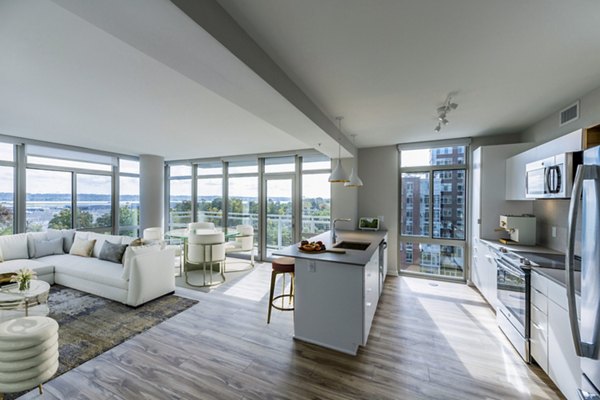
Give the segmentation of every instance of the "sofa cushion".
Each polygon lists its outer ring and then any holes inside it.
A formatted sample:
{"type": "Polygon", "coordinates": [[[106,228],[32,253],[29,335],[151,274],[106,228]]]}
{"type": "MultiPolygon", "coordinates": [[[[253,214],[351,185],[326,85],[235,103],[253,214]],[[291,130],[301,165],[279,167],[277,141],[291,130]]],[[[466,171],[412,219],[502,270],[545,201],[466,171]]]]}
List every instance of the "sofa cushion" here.
{"type": "Polygon", "coordinates": [[[76,237],[69,253],[71,255],[75,255],[85,257],[91,257],[95,243],[95,240],[87,240],[76,237]]]}
{"type": "Polygon", "coordinates": [[[52,263],[50,263],[43,259],[38,260],[22,259],[14,259],[16,260],[11,260],[0,263],[0,273],[15,272],[22,268],[28,268],[34,271],[38,276],[48,274],[54,274],[54,267],[52,263]]]}
{"type": "Polygon", "coordinates": [[[93,257],[99,258],[100,253],[103,245],[106,240],[114,244],[122,244],[122,237],[117,235],[112,235],[100,234],[93,232],[88,232],[88,238],[89,240],[93,239],[96,240],[92,254],[93,257]]]}
{"type": "Polygon", "coordinates": [[[4,261],[18,259],[29,259],[28,246],[27,235],[26,233],[12,235],[0,236],[0,246],[2,253],[4,261]]]}
{"type": "Polygon", "coordinates": [[[54,265],[56,274],[63,274],[94,282],[127,290],[128,288],[128,282],[121,278],[123,270],[121,264],[114,263],[89,257],[87,258],[64,254],[45,257],[43,260],[54,265]]]}
{"type": "Polygon", "coordinates": [[[122,244],[126,244],[132,246],[142,246],[143,244],[143,242],[141,238],[129,236],[122,236],[122,240],[121,242],[122,244]]]}
{"type": "Polygon", "coordinates": [[[30,258],[34,258],[35,250],[35,241],[38,240],[45,240],[49,239],[47,233],[48,232],[28,232],[27,235],[28,250],[28,254],[30,258]]]}
{"type": "Polygon", "coordinates": [[[123,244],[115,244],[108,241],[105,241],[103,245],[98,258],[102,260],[108,261],[121,264],[124,253],[128,245],[127,244],[121,245],[123,244]]]}
{"type": "Polygon", "coordinates": [[[63,237],[63,253],[69,253],[73,243],[76,230],[74,229],[64,229],[60,230],[52,229],[48,229],[47,234],[47,239],[54,239],[58,237],[63,237]]]}
{"type": "Polygon", "coordinates": [[[51,255],[60,254],[64,254],[63,249],[63,239],[64,238],[60,237],[55,239],[49,240],[34,240],[34,253],[29,255],[33,258],[38,258],[51,255]]]}

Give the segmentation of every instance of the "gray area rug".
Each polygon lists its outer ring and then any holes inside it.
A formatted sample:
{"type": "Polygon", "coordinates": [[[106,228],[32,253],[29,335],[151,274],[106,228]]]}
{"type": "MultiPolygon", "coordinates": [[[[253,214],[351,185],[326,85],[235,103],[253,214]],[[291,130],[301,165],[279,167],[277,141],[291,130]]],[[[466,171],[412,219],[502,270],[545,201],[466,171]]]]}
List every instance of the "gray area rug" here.
{"type": "MultiPolygon", "coordinates": [[[[50,311],[49,317],[53,318],[59,323],[59,369],[54,378],[105,352],[132,337],[172,317],[198,303],[198,301],[173,295],[169,295],[156,299],[137,308],[132,308],[120,303],[59,285],[53,285],[51,289],[48,303],[50,311]]],[[[24,393],[14,393],[4,397],[10,399],[18,397],[24,393]]]]}

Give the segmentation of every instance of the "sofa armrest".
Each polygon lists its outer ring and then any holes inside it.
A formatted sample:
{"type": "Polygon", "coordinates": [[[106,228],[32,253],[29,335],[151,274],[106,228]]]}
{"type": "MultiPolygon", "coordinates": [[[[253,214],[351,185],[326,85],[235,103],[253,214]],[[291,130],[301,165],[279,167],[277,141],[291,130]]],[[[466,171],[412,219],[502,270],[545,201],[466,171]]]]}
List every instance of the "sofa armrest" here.
{"type": "Polygon", "coordinates": [[[127,305],[133,306],[137,306],[161,296],[175,291],[174,262],[174,251],[171,249],[162,249],[156,251],[148,252],[137,255],[132,259],[129,279],[128,296],[127,305]]]}

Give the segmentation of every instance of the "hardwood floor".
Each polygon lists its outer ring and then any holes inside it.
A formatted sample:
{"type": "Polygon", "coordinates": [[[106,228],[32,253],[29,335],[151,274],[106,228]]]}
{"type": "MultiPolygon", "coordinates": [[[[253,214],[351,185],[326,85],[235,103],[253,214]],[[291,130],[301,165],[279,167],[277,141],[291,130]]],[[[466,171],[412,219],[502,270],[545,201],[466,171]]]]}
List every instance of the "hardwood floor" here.
{"type": "MultiPolygon", "coordinates": [[[[44,385],[46,399],[248,399],[549,399],[563,398],[539,368],[524,363],[496,327],[494,314],[475,290],[464,285],[409,278],[388,277],[367,345],[354,357],[293,340],[292,312],[273,312],[271,324],[266,324],[270,264],[262,264],[239,280],[233,280],[209,293],[178,289],[180,295],[197,298],[201,302],[188,310],[44,385]]],[[[29,399],[39,397],[35,391],[23,397],[29,399]]]]}

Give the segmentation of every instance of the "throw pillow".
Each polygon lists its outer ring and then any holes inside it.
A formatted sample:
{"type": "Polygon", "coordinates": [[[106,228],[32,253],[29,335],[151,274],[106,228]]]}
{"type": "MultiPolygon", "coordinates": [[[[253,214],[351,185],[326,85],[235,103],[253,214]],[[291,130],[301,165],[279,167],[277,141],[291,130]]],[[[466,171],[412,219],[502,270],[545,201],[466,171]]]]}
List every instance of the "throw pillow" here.
{"type": "Polygon", "coordinates": [[[59,230],[50,228],[47,232],[48,239],[54,239],[59,237],[63,237],[63,249],[64,253],[69,253],[70,249],[72,245],[76,230],[74,229],[63,229],[59,230]]]}
{"type": "Polygon", "coordinates": [[[36,240],[34,241],[32,258],[38,258],[51,255],[60,254],[64,254],[63,249],[63,237],[50,240],[36,240]]]}
{"type": "Polygon", "coordinates": [[[75,237],[73,244],[70,250],[69,254],[74,255],[85,257],[90,257],[94,248],[96,240],[87,240],[75,237]]]}
{"type": "Polygon", "coordinates": [[[104,260],[116,263],[121,263],[126,249],[128,245],[124,245],[112,243],[106,240],[103,245],[98,258],[104,260]]]}
{"type": "Polygon", "coordinates": [[[143,242],[141,238],[137,238],[133,240],[129,245],[133,247],[143,246],[143,242]]]}

